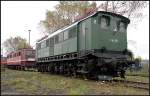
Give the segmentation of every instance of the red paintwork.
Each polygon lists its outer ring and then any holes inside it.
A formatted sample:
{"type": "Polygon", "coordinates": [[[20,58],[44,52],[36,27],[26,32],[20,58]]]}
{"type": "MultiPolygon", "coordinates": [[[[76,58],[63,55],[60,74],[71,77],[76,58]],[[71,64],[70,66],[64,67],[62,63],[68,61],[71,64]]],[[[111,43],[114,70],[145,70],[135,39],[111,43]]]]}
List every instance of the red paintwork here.
{"type": "MultiPolygon", "coordinates": [[[[30,48],[31,49],[25,49],[19,50],[15,52],[13,52],[7,55],[7,65],[15,65],[28,66],[35,64],[36,60],[35,62],[35,50],[30,48]],[[29,52],[27,51],[31,51],[34,52],[33,56],[31,57],[30,58],[34,59],[32,60],[33,61],[29,60],[29,58],[30,57],[26,56],[29,52]],[[9,56],[12,55],[12,58],[8,58],[8,56],[9,56]],[[18,55],[15,56],[15,54],[19,54],[18,55]],[[20,56],[19,53],[19,51],[20,52],[20,56]]],[[[29,56],[31,56],[30,54],[29,56]]]]}
{"type": "Polygon", "coordinates": [[[4,65],[8,64],[7,63],[7,61],[5,60],[1,60],[1,64],[4,65]]]}
{"type": "Polygon", "coordinates": [[[1,63],[0,64],[2,65],[6,65],[7,63],[7,58],[6,57],[2,57],[1,55],[1,63]]]}

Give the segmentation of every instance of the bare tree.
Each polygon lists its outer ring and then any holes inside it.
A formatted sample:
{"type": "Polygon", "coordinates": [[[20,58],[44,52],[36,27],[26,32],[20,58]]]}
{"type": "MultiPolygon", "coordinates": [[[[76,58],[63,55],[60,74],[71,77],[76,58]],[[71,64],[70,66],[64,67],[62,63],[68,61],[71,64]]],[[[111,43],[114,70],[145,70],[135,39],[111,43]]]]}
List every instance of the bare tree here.
{"type": "Polygon", "coordinates": [[[103,9],[104,11],[111,12],[122,15],[130,19],[131,19],[131,25],[136,25],[137,23],[138,22],[142,20],[144,15],[143,16],[143,12],[142,12],[145,7],[147,7],[147,6],[149,2],[147,1],[106,1],[97,7],[100,9],[103,9]]]}
{"type": "Polygon", "coordinates": [[[15,38],[11,37],[4,42],[3,44],[5,49],[6,49],[6,53],[10,53],[10,52],[18,50],[24,48],[31,48],[31,46],[27,43],[26,39],[24,39],[18,36],[19,37],[13,37],[15,38]]]}
{"type": "MultiPolygon", "coordinates": [[[[129,18],[132,16],[136,15],[137,13],[142,11],[142,9],[146,7],[148,3],[147,1],[107,1],[103,3],[99,6],[106,6],[104,7],[99,7],[105,10],[104,11],[112,12],[123,15],[127,16],[129,18]]],[[[140,12],[139,14],[141,14],[140,12]]]]}

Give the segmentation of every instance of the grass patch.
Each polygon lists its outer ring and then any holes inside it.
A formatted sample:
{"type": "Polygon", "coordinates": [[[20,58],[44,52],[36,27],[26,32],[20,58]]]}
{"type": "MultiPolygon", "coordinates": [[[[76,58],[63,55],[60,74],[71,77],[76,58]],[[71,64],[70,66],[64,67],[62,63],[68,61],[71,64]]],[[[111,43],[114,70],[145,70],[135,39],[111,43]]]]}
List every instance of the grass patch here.
{"type": "MultiPolygon", "coordinates": [[[[125,80],[130,81],[138,82],[149,83],[149,77],[136,76],[126,76],[125,80]]],[[[116,77],[112,79],[119,80],[124,80],[124,79],[117,77],[116,77]]]]}
{"type": "MultiPolygon", "coordinates": [[[[68,77],[61,76],[59,75],[43,74],[36,72],[21,71],[11,70],[6,69],[5,72],[1,73],[2,77],[2,82],[1,80],[2,85],[8,85],[14,88],[18,91],[22,93],[24,93],[28,95],[37,95],[35,94],[47,95],[51,94],[54,95],[58,94],[71,95],[82,95],[89,94],[112,95],[123,95],[138,94],[142,94],[144,95],[150,93],[146,90],[138,90],[138,93],[134,88],[130,89],[120,84],[119,83],[114,85],[112,84],[108,84],[105,82],[101,82],[87,81],[80,79],[68,77]]],[[[128,76],[127,78],[130,79],[134,80],[138,80],[137,78],[145,80],[146,77],[141,77],[143,78],[137,77],[128,76]]],[[[3,86],[1,87],[6,87],[4,86],[3,86]]]]}
{"type": "Polygon", "coordinates": [[[1,64],[1,72],[4,72],[6,68],[6,65],[5,64],[1,64]]]}
{"type": "Polygon", "coordinates": [[[37,89],[37,87],[33,84],[30,83],[30,81],[24,78],[15,78],[17,79],[12,79],[5,82],[7,84],[14,87],[17,91],[18,89],[18,92],[26,92],[24,93],[28,92],[26,93],[32,93],[36,91],[37,89]]]}
{"type": "Polygon", "coordinates": [[[70,88],[69,92],[68,90],[68,95],[84,95],[87,91],[88,89],[86,85],[79,85],[81,86],[70,88]]]}
{"type": "Polygon", "coordinates": [[[148,64],[143,64],[143,65],[142,69],[138,71],[134,70],[133,71],[127,70],[126,75],[131,76],[138,76],[149,77],[149,68],[148,64]]]}
{"type": "Polygon", "coordinates": [[[112,95],[116,95],[114,94],[121,95],[144,95],[142,94],[148,95],[149,93],[147,91],[133,88],[129,87],[128,88],[120,85],[119,86],[115,86],[115,88],[111,89],[110,90],[112,95]]]}
{"type": "Polygon", "coordinates": [[[134,81],[139,82],[149,83],[149,77],[145,77],[137,76],[126,76],[126,79],[130,81],[134,81]]]}

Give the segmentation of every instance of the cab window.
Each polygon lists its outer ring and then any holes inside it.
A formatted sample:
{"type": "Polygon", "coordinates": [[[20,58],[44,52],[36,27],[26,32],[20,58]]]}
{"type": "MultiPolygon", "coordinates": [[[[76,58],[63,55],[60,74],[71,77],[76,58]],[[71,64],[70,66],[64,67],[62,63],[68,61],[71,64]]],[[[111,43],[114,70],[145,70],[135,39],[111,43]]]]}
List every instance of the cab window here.
{"type": "Polygon", "coordinates": [[[59,33],[59,42],[62,42],[63,40],[63,32],[59,33]]]}
{"type": "Polygon", "coordinates": [[[43,41],[41,44],[41,48],[45,48],[46,46],[46,41],[43,41]]]}
{"type": "Polygon", "coordinates": [[[125,22],[120,22],[119,27],[120,27],[119,30],[121,32],[125,32],[126,30],[126,26],[125,22]]]}
{"type": "Polygon", "coordinates": [[[118,31],[119,29],[119,22],[117,20],[114,24],[113,22],[113,31],[118,31]]]}
{"type": "Polygon", "coordinates": [[[35,51],[31,50],[27,50],[29,51],[26,51],[26,57],[30,58],[28,57],[34,57],[35,55],[35,51]]]}
{"type": "Polygon", "coordinates": [[[41,49],[41,43],[40,43],[38,44],[37,45],[37,49],[41,49]]]}
{"type": "Polygon", "coordinates": [[[46,47],[50,46],[49,45],[49,40],[50,39],[46,40],[46,47]]]}
{"type": "Polygon", "coordinates": [[[110,23],[110,17],[106,16],[102,16],[100,20],[101,22],[100,21],[101,27],[101,28],[106,29],[109,27],[110,23]]]}
{"type": "Polygon", "coordinates": [[[31,55],[32,53],[32,51],[26,51],[26,55],[31,55]]]}
{"type": "Polygon", "coordinates": [[[117,26],[117,31],[122,32],[126,32],[126,28],[127,26],[125,22],[121,21],[118,21],[116,22],[117,26]]]}
{"type": "Polygon", "coordinates": [[[50,38],[50,47],[53,47],[54,45],[54,38],[52,38],[54,37],[50,38]]]}
{"type": "Polygon", "coordinates": [[[68,33],[68,29],[67,31],[64,31],[64,40],[68,39],[69,36],[68,35],[69,31],[68,33]]]}
{"type": "Polygon", "coordinates": [[[69,37],[70,38],[76,37],[76,28],[75,27],[69,30],[69,35],[68,33],[69,37]]]}
{"type": "Polygon", "coordinates": [[[19,51],[18,56],[21,56],[21,52],[20,53],[19,51]]]}
{"type": "Polygon", "coordinates": [[[10,58],[12,58],[12,54],[11,53],[10,58]]]}
{"type": "Polygon", "coordinates": [[[59,36],[57,34],[54,38],[55,42],[55,44],[59,43],[59,36]]]}

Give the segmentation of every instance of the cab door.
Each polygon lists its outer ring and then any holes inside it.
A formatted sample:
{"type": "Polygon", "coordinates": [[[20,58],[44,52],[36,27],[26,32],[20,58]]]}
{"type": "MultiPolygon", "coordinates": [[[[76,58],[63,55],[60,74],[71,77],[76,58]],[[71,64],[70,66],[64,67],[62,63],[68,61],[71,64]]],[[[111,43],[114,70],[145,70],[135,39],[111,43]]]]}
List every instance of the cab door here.
{"type": "Polygon", "coordinates": [[[86,42],[85,44],[86,39],[85,41],[86,37],[85,39],[86,35],[85,37],[86,34],[85,33],[86,29],[85,31],[86,25],[85,27],[85,22],[81,22],[79,26],[79,35],[78,33],[79,39],[78,43],[79,45],[79,50],[85,50],[86,48],[85,49],[86,44],[85,46],[86,42]]]}
{"type": "Polygon", "coordinates": [[[49,39],[49,44],[50,42],[49,46],[50,44],[49,49],[49,55],[52,56],[54,55],[54,37],[53,37],[49,39]]]}

